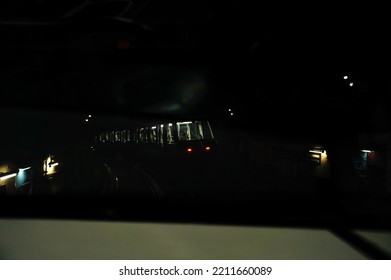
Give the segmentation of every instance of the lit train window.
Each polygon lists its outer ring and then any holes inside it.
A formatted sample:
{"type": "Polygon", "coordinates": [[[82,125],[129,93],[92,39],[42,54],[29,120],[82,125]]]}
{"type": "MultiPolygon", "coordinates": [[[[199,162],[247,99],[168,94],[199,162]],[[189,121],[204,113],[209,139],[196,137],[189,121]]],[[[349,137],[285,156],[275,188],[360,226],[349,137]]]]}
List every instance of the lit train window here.
{"type": "Polygon", "coordinates": [[[163,125],[160,125],[158,128],[159,134],[159,138],[158,136],[159,142],[159,143],[162,147],[164,145],[163,132],[163,125]]]}
{"type": "Polygon", "coordinates": [[[144,128],[141,128],[139,131],[139,139],[141,143],[144,142],[144,128]]]}
{"type": "Polygon", "coordinates": [[[202,135],[199,133],[198,126],[196,123],[192,123],[187,125],[188,127],[188,139],[190,140],[194,140],[203,139],[202,135]]]}
{"type": "Polygon", "coordinates": [[[115,134],[115,142],[120,142],[121,140],[121,132],[120,131],[116,131],[115,134]]]}
{"type": "Polygon", "coordinates": [[[129,129],[127,132],[127,142],[130,142],[131,140],[131,132],[129,129]]]}
{"type": "Polygon", "coordinates": [[[203,122],[199,122],[201,123],[204,134],[203,133],[204,139],[213,139],[214,137],[210,124],[208,121],[201,121],[203,122]]]}
{"type": "Polygon", "coordinates": [[[202,121],[197,121],[195,122],[179,122],[177,123],[178,131],[178,136],[179,140],[183,141],[192,140],[209,139],[213,138],[213,134],[212,133],[209,125],[208,122],[202,121]]]}
{"type": "Polygon", "coordinates": [[[122,143],[126,143],[127,139],[126,135],[126,131],[124,129],[121,133],[121,141],[122,143]]]}
{"type": "Polygon", "coordinates": [[[152,143],[156,143],[157,141],[157,139],[156,126],[153,126],[150,130],[150,139],[152,143]]]}
{"type": "Polygon", "coordinates": [[[190,129],[189,123],[188,122],[185,122],[181,123],[177,123],[178,136],[179,140],[183,141],[190,140],[191,140],[190,129]]]}
{"type": "Polygon", "coordinates": [[[195,121],[197,131],[200,136],[200,139],[204,139],[204,135],[202,127],[202,123],[198,121],[196,123],[195,121]]]}
{"type": "Polygon", "coordinates": [[[172,126],[168,125],[166,126],[167,128],[167,143],[170,144],[174,144],[175,142],[173,135],[172,126]]]}
{"type": "Polygon", "coordinates": [[[146,127],[144,131],[144,138],[146,143],[149,143],[150,141],[150,136],[149,127],[146,127]]]}
{"type": "Polygon", "coordinates": [[[114,143],[115,139],[115,133],[113,130],[110,134],[110,142],[113,143],[114,143]]]}

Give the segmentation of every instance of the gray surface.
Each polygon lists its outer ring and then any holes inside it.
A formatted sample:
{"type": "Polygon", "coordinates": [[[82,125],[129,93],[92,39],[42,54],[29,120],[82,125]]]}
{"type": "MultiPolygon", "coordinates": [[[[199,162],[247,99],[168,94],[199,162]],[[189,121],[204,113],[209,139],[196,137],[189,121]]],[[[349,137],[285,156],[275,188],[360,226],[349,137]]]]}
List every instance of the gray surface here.
{"type": "Polygon", "coordinates": [[[391,232],[387,231],[376,231],[360,230],[356,230],[355,233],[361,237],[372,243],[374,245],[381,249],[385,252],[389,254],[391,257],[391,232]]]}
{"type": "Polygon", "coordinates": [[[216,226],[167,224],[103,222],[68,221],[48,220],[9,220],[1,219],[0,224],[0,258],[5,259],[364,259],[362,255],[326,230],[316,230],[281,228],[216,226]]]}

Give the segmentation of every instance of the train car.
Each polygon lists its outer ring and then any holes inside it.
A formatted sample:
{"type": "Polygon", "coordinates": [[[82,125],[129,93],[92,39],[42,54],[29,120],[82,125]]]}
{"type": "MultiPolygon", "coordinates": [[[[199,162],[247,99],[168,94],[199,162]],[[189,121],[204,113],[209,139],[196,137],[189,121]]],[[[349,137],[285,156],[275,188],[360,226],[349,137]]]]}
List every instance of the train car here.
{"type": "Polygon", "coordinates": [[[106,132],[101,132],[95,136],[95,147],[111,147],[116,146],[116,148],[127,146],[132,147],[140,151],[152,153],[157,151],[162,152],[168,152],[164,155],[192,157],[206,157],[216,153],[217,143],[210,125],[209,121],[201,120],[196,120],[192,121],[186,121],[158,122],[154,123],[150,122],[133,128],[106,132]]]}

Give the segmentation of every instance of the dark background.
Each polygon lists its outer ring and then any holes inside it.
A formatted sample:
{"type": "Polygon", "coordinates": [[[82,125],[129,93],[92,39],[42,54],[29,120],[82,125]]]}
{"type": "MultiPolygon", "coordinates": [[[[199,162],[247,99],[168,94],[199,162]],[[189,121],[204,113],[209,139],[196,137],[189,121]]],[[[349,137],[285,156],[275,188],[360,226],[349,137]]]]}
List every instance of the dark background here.
{"type": "Polygon", "coordinates": [[[95,1],[81,10],[82,1],[58,1],[11,1],[1,9],[2,29],[2,80],[3,104],[45,107],[49,109],[112,111],[181,114],[200,112],[216,117],[225,116],[227,108],[235,104],[236,119],[243,125],[258,119],[266,120],[264,128],[272,130],[277,126],[305,130],[320,123],[325,127],[351,128],[355,130],[388,130],[388,125],[377,120],[387,116],[384,97],[389,88],[388,19],[382,7],[373,5],[327,5],[323,3],[314,5],[276,3],[272,5],[257,5],[249,1],[185,1],[131,1],[128,10],[126,1],[95,1]],[[42,28],[3,24],[7,21],[42,22],[81,22],[88,25],[85,30],[78,25],[71,28],[54,26],[42,28]],[[205,85],[189,103],[183,102],[184,94],[174,92],[178,83],[200,82],[200,78],[205,85]],[[122,98],[111,84],[120,75],[136,75],[128,87],[133,92],[122,98]],[[116,23],[100,21],[102,16],[119,16],[120,18],[134,21],[134,25],[117,27],[116,23]],[[181,110],[169,110],[164,106],[180,102],[181,110]],[[352,88],[341,78],[346,75],[356,84],[352,88]],[[131,47],[125,50],[118,49],[123,40],[131,47]],[[147,80],[154,73],[162,79],[147,80]],[[161,81],[174,78],[175,82],[169,84],[161,81]],[[141,63],[145,66],[133,66],[141,63]]]}

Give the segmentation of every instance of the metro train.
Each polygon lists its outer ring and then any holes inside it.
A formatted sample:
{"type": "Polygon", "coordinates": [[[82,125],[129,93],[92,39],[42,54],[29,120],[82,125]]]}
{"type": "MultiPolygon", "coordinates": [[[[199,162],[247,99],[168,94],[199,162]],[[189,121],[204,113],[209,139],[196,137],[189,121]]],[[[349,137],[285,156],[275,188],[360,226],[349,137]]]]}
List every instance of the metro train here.
{"type": "Polygon", "coordinates": [[[134,147],[141,149],[144,147],[151,151],[157,151],[155,150],[166,151],[178,155],[182,155],[186,154],[190,156],[206,156],[215,154],[217,147],[217,141],[215,138],[209,121],[175,121],[163,123],[149,123],[130,129],[119,130],[99,133],[95,137],[95,145],[91,148],[98,147],[102,147],[106,146],[130,144],[134,147]],[[153,150],[153,147],[158,148],[153,150]]]}

